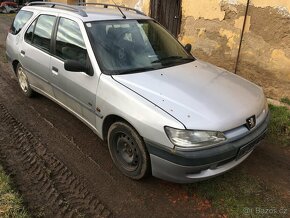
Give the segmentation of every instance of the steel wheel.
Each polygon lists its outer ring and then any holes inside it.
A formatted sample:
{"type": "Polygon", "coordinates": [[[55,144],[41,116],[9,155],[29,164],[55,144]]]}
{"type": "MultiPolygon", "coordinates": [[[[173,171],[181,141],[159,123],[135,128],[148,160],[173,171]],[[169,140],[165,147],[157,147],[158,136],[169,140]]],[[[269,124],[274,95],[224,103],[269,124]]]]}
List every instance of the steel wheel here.
{"type": "Polygon", "coordinates": [[[119,162],[121,163],[122,167],[129,171],[133,171],[137,169],[140,164],[140,152],[137,146],[136,147],[136,142],[129,136],[125,133],[124,132],[120,132],[115,135],[114,140],[114,144],[116,144],[116,150],[113,151],[116,152],[116,158],[117,156],[119,162]]]}
{"type": "Polygon", "coordinates": [[[109,128],[108,137],[108,144],[111,156],[117,168],[124,174],[129,177],[133,179],[141,179],[145,177],[149,173],[150,169],[150,161],[149,156],[143,141],[139,134],[136,131],[136,130],[126,123],[122,122],[116,122],[109,128]]]}
{"type": "Polygon", "coordinates": [[[22,64],[18,64],[16,69],[16,73],[18,78],[18,82],[22,91],[26,96],[31,97],[32,97],[34,93],[29,84],[29,82],[26,74],[22,66],[20,65],[22,64]]]}
{"type": "Polygon", "coordinates": [[[27,77],[23,71],[23,69],[24,68],[20,67],[18,69],[18,80],[21,88],[23,92],[27,92],[28,90],[28,81],[27,77]]]}

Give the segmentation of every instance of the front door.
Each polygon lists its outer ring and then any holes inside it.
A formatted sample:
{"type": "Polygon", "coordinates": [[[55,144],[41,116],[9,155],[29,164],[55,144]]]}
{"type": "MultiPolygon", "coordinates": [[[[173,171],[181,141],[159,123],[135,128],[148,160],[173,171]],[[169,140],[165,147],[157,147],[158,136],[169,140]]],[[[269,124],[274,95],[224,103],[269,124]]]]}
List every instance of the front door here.
{"type": "Polygon", "coordinates": [[[181,11],[182,13],[181,6],[181,0],[155,0],[151,0],[150,11],[150,16],[157,20],[160,23],[166,28],[175,36],[177,37],[180,32],[181,18],[182,18],[181,11]]]}
{"type": "Polygon", "coordinates": [[[64,62],[67,60],[77,61],[82,64],[86,65],[89,57],[88,56],[84,40],[79,26],[77,22],[66,18],[61,17],[59,20],[55,38],[55,55],[51,59],[51,66],[52,82],[55,98],[65,106],[75,113],[80,118],[88,124],[94,129],[96,125],[96,116],[95,112],[96,104],[96,94],[98,78],[96,75],[90,76],[82,72],[71,72],[64,69],[64,62]]]}

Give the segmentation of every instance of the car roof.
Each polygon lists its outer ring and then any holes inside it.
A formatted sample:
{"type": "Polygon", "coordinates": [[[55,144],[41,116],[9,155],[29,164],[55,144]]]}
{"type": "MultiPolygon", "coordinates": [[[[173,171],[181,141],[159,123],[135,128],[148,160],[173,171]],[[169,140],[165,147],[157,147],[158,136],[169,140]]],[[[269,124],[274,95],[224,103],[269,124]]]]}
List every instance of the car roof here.
{"type": "MultiPolygon", "coordinates": [[[[46,5],[38,5],[26,6],[21,9],[22,10],[26,10],[44,12],[55,12],[59,13],[66,14],[80,18],[83,22],[87,22],[107,20],[124,20],[122,13],[119,10],[117,6],[104,8],[106,7],[102,7],[98,5],[94,6],[85,6],[67,5],[67,8],[65,8],[65,5],[55,3],[57,7],[49,7],[46,5]]],[[[133,19],[137,20],[144,19],[152,19],[141,12],[140,12],[134,9],[129,10],[125,8],[120,8],[120,9],[126,17],[126,19],[133,19]]]]}

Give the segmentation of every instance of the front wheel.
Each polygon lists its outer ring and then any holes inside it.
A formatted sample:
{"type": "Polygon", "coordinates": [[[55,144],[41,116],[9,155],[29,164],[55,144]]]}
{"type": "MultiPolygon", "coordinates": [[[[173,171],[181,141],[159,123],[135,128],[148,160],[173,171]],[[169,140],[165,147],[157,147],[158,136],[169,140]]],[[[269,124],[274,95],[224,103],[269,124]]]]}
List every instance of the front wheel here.
{"type": "Polygon", "coordinates": [[[34,93],[34,92],[31,88],[29,83],[28,80],[27,76],[21,64],[19,62],[16,69],[17,79],[18,77],[18,82],[23,93],[28,97],[33,97],[34,93]]]}
{"type": "Polygon", "coordinates": [[[126,123],[122,122],[116,122],[109,128],[108,135],[108,144],[110,153],[114,163],[119,170],[124,174],[129,177],[136,180],[142,179],[148,175],[150,170],[150,161],[149,156],[144,143],[140,135],[131,126],[126,123]]]}

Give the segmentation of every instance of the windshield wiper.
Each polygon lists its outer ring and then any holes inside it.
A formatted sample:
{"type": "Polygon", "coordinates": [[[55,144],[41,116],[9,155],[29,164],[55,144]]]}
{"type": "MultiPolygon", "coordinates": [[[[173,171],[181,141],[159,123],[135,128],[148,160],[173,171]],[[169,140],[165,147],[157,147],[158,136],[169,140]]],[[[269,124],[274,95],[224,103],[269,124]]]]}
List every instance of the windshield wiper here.
{"type": "Polygon", "coordinates": [[[165,61],[176,60],[192,61],[196,59],[192,58],[186,58],[179,56],[171,56],[163,58],[162,58],[154,61],[150,63],[161,63],[165,61]]]}
{"type": "Polygon", "coordinates": [[[128,74],[142,72],[154,70],[156,70],[156,68],[150,67],[145,67],[141,68],[138,68],[132,69],[121,71],[120,71],[116,74],[128,74]]]}

